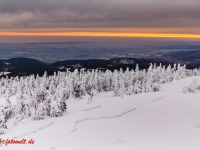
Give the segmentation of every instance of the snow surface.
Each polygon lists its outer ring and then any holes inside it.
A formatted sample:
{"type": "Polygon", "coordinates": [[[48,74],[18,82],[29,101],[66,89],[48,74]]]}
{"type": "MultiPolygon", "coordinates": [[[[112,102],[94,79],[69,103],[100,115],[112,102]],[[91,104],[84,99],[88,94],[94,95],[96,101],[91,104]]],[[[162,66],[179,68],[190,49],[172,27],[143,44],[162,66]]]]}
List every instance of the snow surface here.
{"type": "Polygon", "coordinates": [[[200,77],[188,77],[174,82],[162,85],[162,89],[158,92],[144,93],[130,96],[126,96],[122,99],[119,97],[113,97],[113,92],[107,92],[101,93],[93,98],[93,103],[88,104],[87,98],[75,100],[69,100],[67,104],[68,109],[66,114],[64,116],[55,118],[45,118],[44,120],[36,121],[25,121],[15,126],[12,119],[8,121],[8,133],[0,137],[5,140],[9,138],[10,139],[16,136],[22,135],[28,133],[32,134],[17,139],[20,140],[24,138],[28,140],[32,139],[36,142],[33,144],[0,146],[1,150],[66,150],[147,150],[200,150],[200,93],[191,93],[183,94],[183,87],[188,86],[195,79],[200,81],[200,77]],[[117,118],[105,118],[93,120],[86,120],[77,124],[77,130],[72,132],[75,128],[75,122],[81,119],[95,117],[95,118],[102,117],[119,115],[130,110],[134,110],[117,118]],[[37,131],[39,128],[39,131],[34,133],[33,131],[37,131]]]}

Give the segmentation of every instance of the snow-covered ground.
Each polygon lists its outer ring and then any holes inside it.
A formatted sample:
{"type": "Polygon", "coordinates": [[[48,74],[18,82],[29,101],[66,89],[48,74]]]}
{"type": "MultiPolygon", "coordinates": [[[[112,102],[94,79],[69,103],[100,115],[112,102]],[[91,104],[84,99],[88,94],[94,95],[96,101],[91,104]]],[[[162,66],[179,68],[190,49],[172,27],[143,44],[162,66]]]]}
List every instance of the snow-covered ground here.
{"type": "Polygon", "coordinates": [[[67,150],[200,150],[200,93],[190,93],[184,94],[182,91],[184,86],[189,86],[191,82],[195,79],[200,81],[200,77],[187,77],[187,78],[162,85],[161,91],[157,92],[144,93],[130,96],[124,96],[122,100],[120,97],[113,97],[113,92],[105,92],[99,94],[93,98],[93,103],[89,104],[87,98],[75,100],[69,100],[67,104],[67,112],[64,116],[55,118],[53,117],[38,121],[25,121],[14,127],[12,118],[8,123],[8,133],[5,135],[1,135],[0,140],[12,139],[17,136],[24,135],[14,140],[22,140],[23,138],[27,140],[33,139],[35,142],[34,144],[18,145],[11,145],[11,144],[0,146],[1,150],[67,150]],[[86,118],[90,118],[82,122],[78,122],[75,127],[75,122],[86,118]]]}

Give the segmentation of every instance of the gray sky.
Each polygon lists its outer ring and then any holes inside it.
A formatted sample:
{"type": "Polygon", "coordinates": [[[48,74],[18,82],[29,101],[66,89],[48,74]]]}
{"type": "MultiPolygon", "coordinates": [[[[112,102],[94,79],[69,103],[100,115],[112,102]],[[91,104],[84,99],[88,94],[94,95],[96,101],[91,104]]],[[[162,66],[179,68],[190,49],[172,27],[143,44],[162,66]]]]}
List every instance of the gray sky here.
{"type": "Polygon", "coordinates": [[[13,28],[61,28],[76,27],[81,28],[90,27],[94,28],[95,27],[200,27],[200,0],[0,0],[0,29],[13,28]]]}

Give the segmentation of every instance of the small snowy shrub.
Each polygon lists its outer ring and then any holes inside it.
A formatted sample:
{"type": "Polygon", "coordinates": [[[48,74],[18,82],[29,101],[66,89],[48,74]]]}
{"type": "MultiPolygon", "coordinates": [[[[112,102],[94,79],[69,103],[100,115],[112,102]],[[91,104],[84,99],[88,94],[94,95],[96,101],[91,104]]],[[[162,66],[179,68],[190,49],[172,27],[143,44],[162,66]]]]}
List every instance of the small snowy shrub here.
{"type": "Polygon", "coordinates": [[[153,92],[155,92],[160,91],[161,87],[159,84],[155,83],[154,85],[153,83],[153,92]]]}
{"type": "Polygon", "coordinates": [[[199,89],[200,91],[200,84],[198,84],[198,82],[195,78],[190,85],[189,87],[184,87],[183,89],[183,93],[196,93],[199,89]]]}
{"type": "Polygon", "coordinates": [[[15,111],[15,107],[13,106],[8,105],[9,106],[7,106],[4,108],[4,112],[6,120],[11,119],[15,114],[14,109],[15,111]]]}
{"type": "Polygon", "coordinates": [[[74,81],[72,85],[73,87],[73,91],[72,92],[73,96],[75,99],[81,97],[83,94],[83,92],[81,88],[81,83],[77,81],[74,81]]]}
{"type": "Polygon", "coordinates": [[[45,105],[42,103],[40,103],[36,111],[35,112],[34,119],[38,120],[43,119],[46,113],[45,105]]]}
{"type": "Polygon", "coordinates": [[[61,109],[59,108],[60,106],[59,107],[56,101],[55,101],[51,103],[51,111],[50,116],[53,117],[57,117],[62,116],[63,113],[61,109]]]}
{"type": "Polygon", "coordinates": [[[184,87],[183,89],[183,93],[189,93],[188,87],[184,87]]]}

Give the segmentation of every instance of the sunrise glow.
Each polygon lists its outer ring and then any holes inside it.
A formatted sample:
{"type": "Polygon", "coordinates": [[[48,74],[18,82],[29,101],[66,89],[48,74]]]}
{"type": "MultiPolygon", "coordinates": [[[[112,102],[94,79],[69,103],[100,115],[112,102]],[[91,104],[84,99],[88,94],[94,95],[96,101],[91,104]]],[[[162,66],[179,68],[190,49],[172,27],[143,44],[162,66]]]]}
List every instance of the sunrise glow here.
{"type": "Polygon", "coordinates": [[[50,33],[43,32],[45,33],[40,32],[36,33],[28,32],[0,32],[0,35],[3,36],[73,36],[90,37],[136,37],[153,38],[183,38],[196,39],[200,39],[200,34],[175,34],[157,33],[115,33],[111,32],[107,33],[103,32],[48,32],[50,33]]]}

